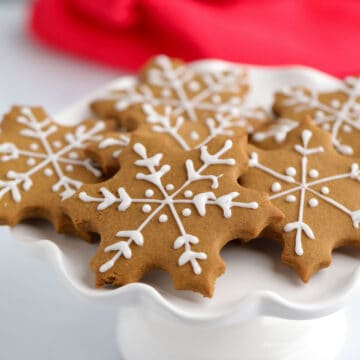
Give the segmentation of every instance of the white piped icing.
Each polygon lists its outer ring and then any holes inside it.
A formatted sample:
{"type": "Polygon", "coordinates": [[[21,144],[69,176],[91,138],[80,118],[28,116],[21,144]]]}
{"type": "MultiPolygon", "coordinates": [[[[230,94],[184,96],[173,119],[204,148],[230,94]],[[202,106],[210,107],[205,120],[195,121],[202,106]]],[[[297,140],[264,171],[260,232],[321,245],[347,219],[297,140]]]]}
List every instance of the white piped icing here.
{"type": "Polygon", "coordinates": [[[291,176],[292,176],[292,177],[296,175],[296,173],[297,173],[295,168],[293,167],[288,167],[285,172],[287,174],[285,175],[291,176]]]}
{"type": "Polygon", "coordinates": [[[188,87],[189,90],[195,92],[200,90],[200,85],[198,81],[194,80],[193,80],[189,82],[188,87]]]}
{"type": "Polygon", "coordinates": [[[312,178],[318,178],[319,176],[319,172],[315,169],[311,169],[309,172],[309,176],[312,178]]]}
{"type": "Polygon", "coordinates": [[[352,131],[352,127],[346,124],[342,127],[343,132],[347,133],[351,133],[352,131]]]}
{"type": "Polygon", "coordinates": [[[154,191],[151,189],[147,189],[145,192],[145,196],[149,198],[153,196],[154,195],[154,191]]]}
{"type": "Polygon", "coordinates": [[[29,147],[31,149],[29,150],[36,151],[37,151],[39,147],[37,143],[31,143],[29,147]]]}
{"type": "Polygon", "coordinates": [[[164,223],[168,221],[168,216],[165,214],[161,214],[159,217],[159,221],[160,223],[164,223]]]}
{"type": "Polygon", "coordinates": [[[191,214],[191,209],[187,208],[186,208],[182,210],[182,215],[186,217],[190,216],[191,214]]]}
{"type": "MultiPolygon", "coordinates": [[[[306,211],[305,202],[305,194],[308,193],[313,197],[308,201],[309,207],[315,207],[319,205],[319,199],[349,216],[355,229],[360,229],[360,210],[351,210],[341,203],[328,196],[330,192],[327,186],[323,185],[320,191],[316,190],[318,186],[329,182],[333,183],[342,179],[352,179],[360,183],[360,172],[358,163],[353,163],[347,172],[310,181],[307,181],[308,167],[309,158],[323,153],[326,150],[321,146],[310,148],[308,146],[312,137],[312,130],[304,130],[301,134],[301,144],[294,145],[294,151],[299,154],[301,162],[300,171],[300,182],[296,181],[292,176],[285,176],[281,173],[261,163],[258,153],[254,152],[250,154],[250,158],[249,165],[267,174],[277,181],[281,181],[291,187],[270,196],[270,200],[273,200],[284,197],[287,202],[296,202],[296,198],[294,194],[299,193],[300,195],[299,202],[298,217],[296,221],[287,223],[282,230],[289,232],[295,231],[295,253],[300,256],[304,253],[302,245],[302,238],[303,234],[310,239],[315,239],[315,235],[311,227],[304,221],[304,215],[306,211]]],[[[316,178],[320,175],[316,169],[311,169],[310,173],[312,173],[316,178]]]]}
{"type": "Polygon", "coordinates": [[[197,141],[198,140],[200,136],[199,135],[196,131],[192,131],[190,134],[190,139],[194,141],[197,141]]]}
{"type": "Polygon", "coordinates": [[[280,183],[278,182],[276,182],[272,184],[271,189],[272,192],[279,192],[281,189],[282,188],[280,183]]]}
{"type": "Polygon", "coordinates": [[[341,104],[339,100],[335,99],[334,98],[331,102],[331,106],[337,109],[340,108],[341,104]]]}
{"type": "Polygon", "coordinates": [[[165,88],[161,91],[161,95],[165,98],[169,98],[171,95],[171,90],[166,88],[165,88]]]}
{"type": "Polygon", "coordinates": [[[52,144],[54,148],[61,148],[62,146],[62,142],[58,140],[55,141],[54,140],[52,144]]]}
{"type": "Polygon", "coordinates": [[[16,122],[21,126],[20,135],[34,140],[30,145],[30,151],[20,148],[21,144],[9,143],[0,144],[0,162],[6,162],[19,159],[21,156],[27,158],[26,163],[31,168],[24,172],[17,172],[13,170],[9,170],[6,175],[6,179],[0,179],[0,199],[7,193],[11,194],[12,199],[16,202],[22,201],[22,191],[27,192],[33,187],[33,176],[38,173],[48,177],[52,175],[56,175],[57,182],[51,185],[52,192],[57,192],[61,191],[60,195],[63,200],[73,195],[76,191],[82,185],[81,181],[64,174],[63,165],[71,164],[71,165],[84,168],[91,174],[96,177],[100,177],[101,173],[98,169],[94,167],[89,159],[77,159],[76,161],[68,159],[65,156],[74,149],[82,149],[88,141],[99,141],[101,137],[100,132],[105,129],[105,124],[101,121],[96,122],[92,127],[88,129],[81,124],[71,129],[71,132],[65,134],[63,141],[58,140],[50,141],[48,137],[56,135],[59,129],[49,118],[39,121],[30,108],[25,107],[21,108],[21,115],[16,118],[16,122]]]}
{"type": "Polygon", "coordinates": [[[296,129],[299,125],[299,122],[284,118],[280,118],[272,125],[265,131],[260,131],[253,134],[252,139],[255,142],[260,142],[264,141],[268,139],[273,139],[277,143],[281,143],[285,141],[289,133],[296,129]]]}
{"type": "Polygon", "coordinates": [[[73,151],[74,152],[70,152],[68,155],[69,158],[72,159],[78,159],[79,155],[77,152],[73,151]]]}
{"type": "Polygon", "coordinates": [[[152,209],[150,205],[148,204],[144,204],[142,208],[142,210],[144,213],[148,213],[151,212],[152,209]]]}
{"type": "Polygon", "coordinates": [[[221,103],[221,96],[217,94],[216,94],[212,96],[211,99],[214,104],[218,104],[221,103]]]}
{"type": "Polygon", "coordinates": [[[44,172],[43,172],[45,176],[49,177],[53,175],[53,171],[49,168],[44,169],[44,172]]]}
{"type": "Polygon", "coordinates": [[[296,202],[296,196],[291,194],[289,195],[287,195],[285,201],[286,199],[286,202],[292,203],[296,202]]]}
{"type": "Polygon", "coordinates": [[[327,186],[323,186],[321,189],[321,193],[325,195],[328,195],[330,192],[329,188],[327,186]]]}
{"type": "Polygon", "coordinates": [[[33,158],[29,158],[26,160],[26,164],[29,166],[34,166],[36,162],[37,161],[33,158]]]}
{"type": "Polygon", "coordinates": [[[200,275],[202,270],[200,262],[207,259],[207,253],[196,251],[191,247],[201,241],[197,236],[188,233],[182,220],[181,214],[186,217],[191,215],[195,210],[200,216],[207,216],[207,207],[216,206],[222,210],[224,218],[230,218],[234,208],[242,208],[256,210],[259,206],[257,202],[242,202],[234,200],[241,195],[237,192],[233,192],[221,195],[216,195],[211,191],[200,193],[187,189],[193,184],[202,181],[210,188],[221,188],[219,182],[222,178],[222,174],[213,175],[210,171],[213,165],[235,166],[234,159],[226,157],[226,153],[232,148],[233,144],[231,140],[227,140],[221,148],[214,154],[210,154],[205,146],[199,150],[202,165],[196,167],[191,159],[186,159],[186,180],[169,195],[162,181],[165,174],[172,170],[168,164],[162,164],[163,154],[159,153],[149,156],[147,148],[141,143],[134,144],[133,150],[140,158],[133,163],[143,169],[135,175],[135,179],[145,181],[156,187],[158,196],[150,199],[133,198],[123,187],[119,188],[115,194],[104,187],[99,189],[101,196],[92,196],[83,191],[79,195],[79,199],[84,202],[92,202],[97,203],[97,210],[101,211],[116,204],[118,212],[124,212],[134,204],[142,204],[142,211],[148,214],[143,222],[134,230],[121,231],[116,234],[121,240],[105,248],[105,252],[115,251],[115,255],[100,267],[100,272],[105,272],[112,268],[118,259],[123,256],[128,259],[132,257],[131,245],[141,246],[144,244],[143,229],[155,218],[161,223],[168,221],[168,215],[161,213],[166,207],[176,225],[179,235],[174,241],[173,248],[182,250],[178,260],[179,267],[189,263],[195,275],[200,275]],[[186,206],[179,215],[178,206],[186,206]]]}
{"type": "Polygon", "coordinates": [[[112,155],[113,158],[118,158],[122,151],[130,142],[130,137],[124,134],[120,134],[116,136],[118,137],[108,137],[99,142],[98,148],[101,149],[106,149],[111,147],[115,147],[114,148],[112,155]]]}
{"type": "Polygon", "coordinates": [[[292,88],[284,89],[285,98],[280,104],[286,107],[292,106],[295,113],[306,110],[311,111],[317,109],[314,113],[313,120],[315,124],[320,126],[326,131],[330,132],[333,144],[337,151],[344,155],[352,155],[354,150],[351,144],[344,143],[340,137],[340,133],[344,124],[352,130],[360,131],[360,109],[358,101],[360,97],[360,78],[349,77],[344,80],[343,86],[338,89],[346,96],[346,101],[341,101],[334,99],[329,103],[321,102],[319,93],[313,90],[304,90],[292,88]]]}
{"type": "Polygon", "coordinates": [[[167,184],[166,186],[166,190],[169,191],[173,191],[175,187],[174,186],[173,184],[167,184]]]}
{"type": "Polygon", "coordinates": [[[317,199],[315,198],[311,198],[309,201],[309,206],[313,208],[318,206],[319,203],[317,199]]]}
{"type": "Polygon", "coordinates": [[[193,196],[193,192],[191,190],[187,190],[184,192],[184,196],[187,198],[191,198],[193,196]]]}
{"type": "Polygon", "coordinates": [[[153,106],[171,106],[173,109],[174,116],[185,115],[191,121],[195,122],[199,120],[198,115],[198,111],[204,111],[213,113],[230,114],[237,105],[233,105],[226,99],[222,99],[221,94],[232,94],[233,96],[238,96],[240,90],[247,82],[244,72],[238,67],[229,67],[226,72],[222,71],[209,73],[200,72],[196,72],[186,66],[175,66],[169,58],[165,56],[161,56],[155,60],[156,68],[152,68],[145,73],[145,82],[136,87],[131,87],[122,91],[118,94],[110,93],[109,98],[116,100],[115,109],[119,111],[123,111],[133,105],[146,104],[153,106]],[[196,79],[201,78],[200,82],[196,79]],[[220,99],[220,103],[216,102],[220,99]],[[152,88],[155,87],[156,91],[152,88]]]}

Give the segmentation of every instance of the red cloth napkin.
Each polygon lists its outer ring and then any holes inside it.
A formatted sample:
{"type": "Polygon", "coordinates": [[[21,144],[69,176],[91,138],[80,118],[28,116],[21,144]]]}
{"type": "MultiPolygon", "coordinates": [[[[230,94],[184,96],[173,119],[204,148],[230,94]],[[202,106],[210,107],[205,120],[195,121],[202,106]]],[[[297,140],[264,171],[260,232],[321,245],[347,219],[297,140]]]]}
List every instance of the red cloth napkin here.
{"type": "Polygon", "coordinates": [[[109,0],[38,0],[33,3],[31,22],[31,28],[38,38],[50,44],[75,54],[116,66],[135,70],[151,56],[161,52],[188,60],[203,58],[218,58],[245,63],[268,65],[302,64],[311,66],[339,76],[360,73],[360,0],[336,1],[302,0],[297,1],[285,0],[109,0]]]}

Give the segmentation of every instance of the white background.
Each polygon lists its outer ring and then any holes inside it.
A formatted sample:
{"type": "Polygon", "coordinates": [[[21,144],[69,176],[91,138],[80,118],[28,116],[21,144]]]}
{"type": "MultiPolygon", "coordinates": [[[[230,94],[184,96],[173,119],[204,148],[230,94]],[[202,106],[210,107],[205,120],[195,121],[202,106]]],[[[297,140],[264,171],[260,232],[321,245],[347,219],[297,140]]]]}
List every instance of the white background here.
{"type": "MultiPolygon", "coordinates": [[[[49,265],[25,255],[21,248],[11,238],[7,228],[1,227],[0,235],[0,360],[60,360],[69,359],[106,360],[119,359],[116,347],[114,334],[116,315],[114,309],[91,304],[73,294],[59,279],[49,265]]],[[[24,26],[23,8],[15,4],[2,5],[0,0],[0,113],[7,111],[12,104],[42,105],[51,113],[55,113],[82,96],[121,74],[121,72],[67,57],[62,54],[44,48],[25,35],[24,26]]],[[[360,356],[360,299],[355,299],[348,312],[351,325],[344,351],[339,360],[358,360],[360,356]]]]}

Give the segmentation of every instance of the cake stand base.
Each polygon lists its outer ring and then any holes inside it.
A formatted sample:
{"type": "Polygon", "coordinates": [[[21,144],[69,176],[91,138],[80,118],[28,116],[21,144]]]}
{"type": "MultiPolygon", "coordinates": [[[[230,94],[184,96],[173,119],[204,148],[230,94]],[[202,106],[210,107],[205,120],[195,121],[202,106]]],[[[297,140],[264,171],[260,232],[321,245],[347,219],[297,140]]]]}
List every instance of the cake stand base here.
{"type": "Polygon", "coordinates": [[[180,324],[163,317],[156,312],[145,311],[136,306],[123,308],[119,313],[118,319],[117,336],[118,345],[123,359],[128,360],[182,360],[186,359],[197,360],[300,360],[308,359],[317,360],[335,360],[344,345],[347,327],[345,309],[331,315],[313,320],[288,320],[266,317],[258,317],[235,325],[223,326],[203,326],[199,324],[180,324]]]}

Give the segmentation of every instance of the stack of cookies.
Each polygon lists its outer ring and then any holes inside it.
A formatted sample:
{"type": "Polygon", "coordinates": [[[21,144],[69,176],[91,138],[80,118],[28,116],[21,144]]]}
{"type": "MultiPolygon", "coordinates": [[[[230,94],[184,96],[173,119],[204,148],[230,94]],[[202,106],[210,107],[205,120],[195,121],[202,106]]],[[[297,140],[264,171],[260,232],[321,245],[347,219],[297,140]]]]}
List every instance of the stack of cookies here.
{"type": "Polygon", "coordinates": [[[113,91],[88,105],[95,116],[71,127],[60,126],[40,108],[15,107],[2,119],[0,141],[0,220],[2,224],[14,226],[24,219],[40,218],[49,220],[58,232],[75,233],[88,241],[93,241],[96,233],[100,238],[98,249],[90,265],[95,274],[95,286],[119,286],[138,281],[151,269],[163,269],[169,273],[176,289],[196,291],[211,298],[215,281],[226,269],[219,252],[229,241],[238,240],[239,245],[260,237],[280,244],[282,248],[281,260],[296,270],[306,283],[317,270],[330,265],[332,250],[343,245],[360,249],[360,172],[358,159],[360,155],[360,79],[350,77],[338,91],[319,93],[298,86],[274,94],[274,114],[268,114],[261,108],[247,106],[248,81],[246,72],[236,66],[222,71],[202,71],[165,56],[158,56],[150,61],[139,75],[137,85],[113,91]]]}

